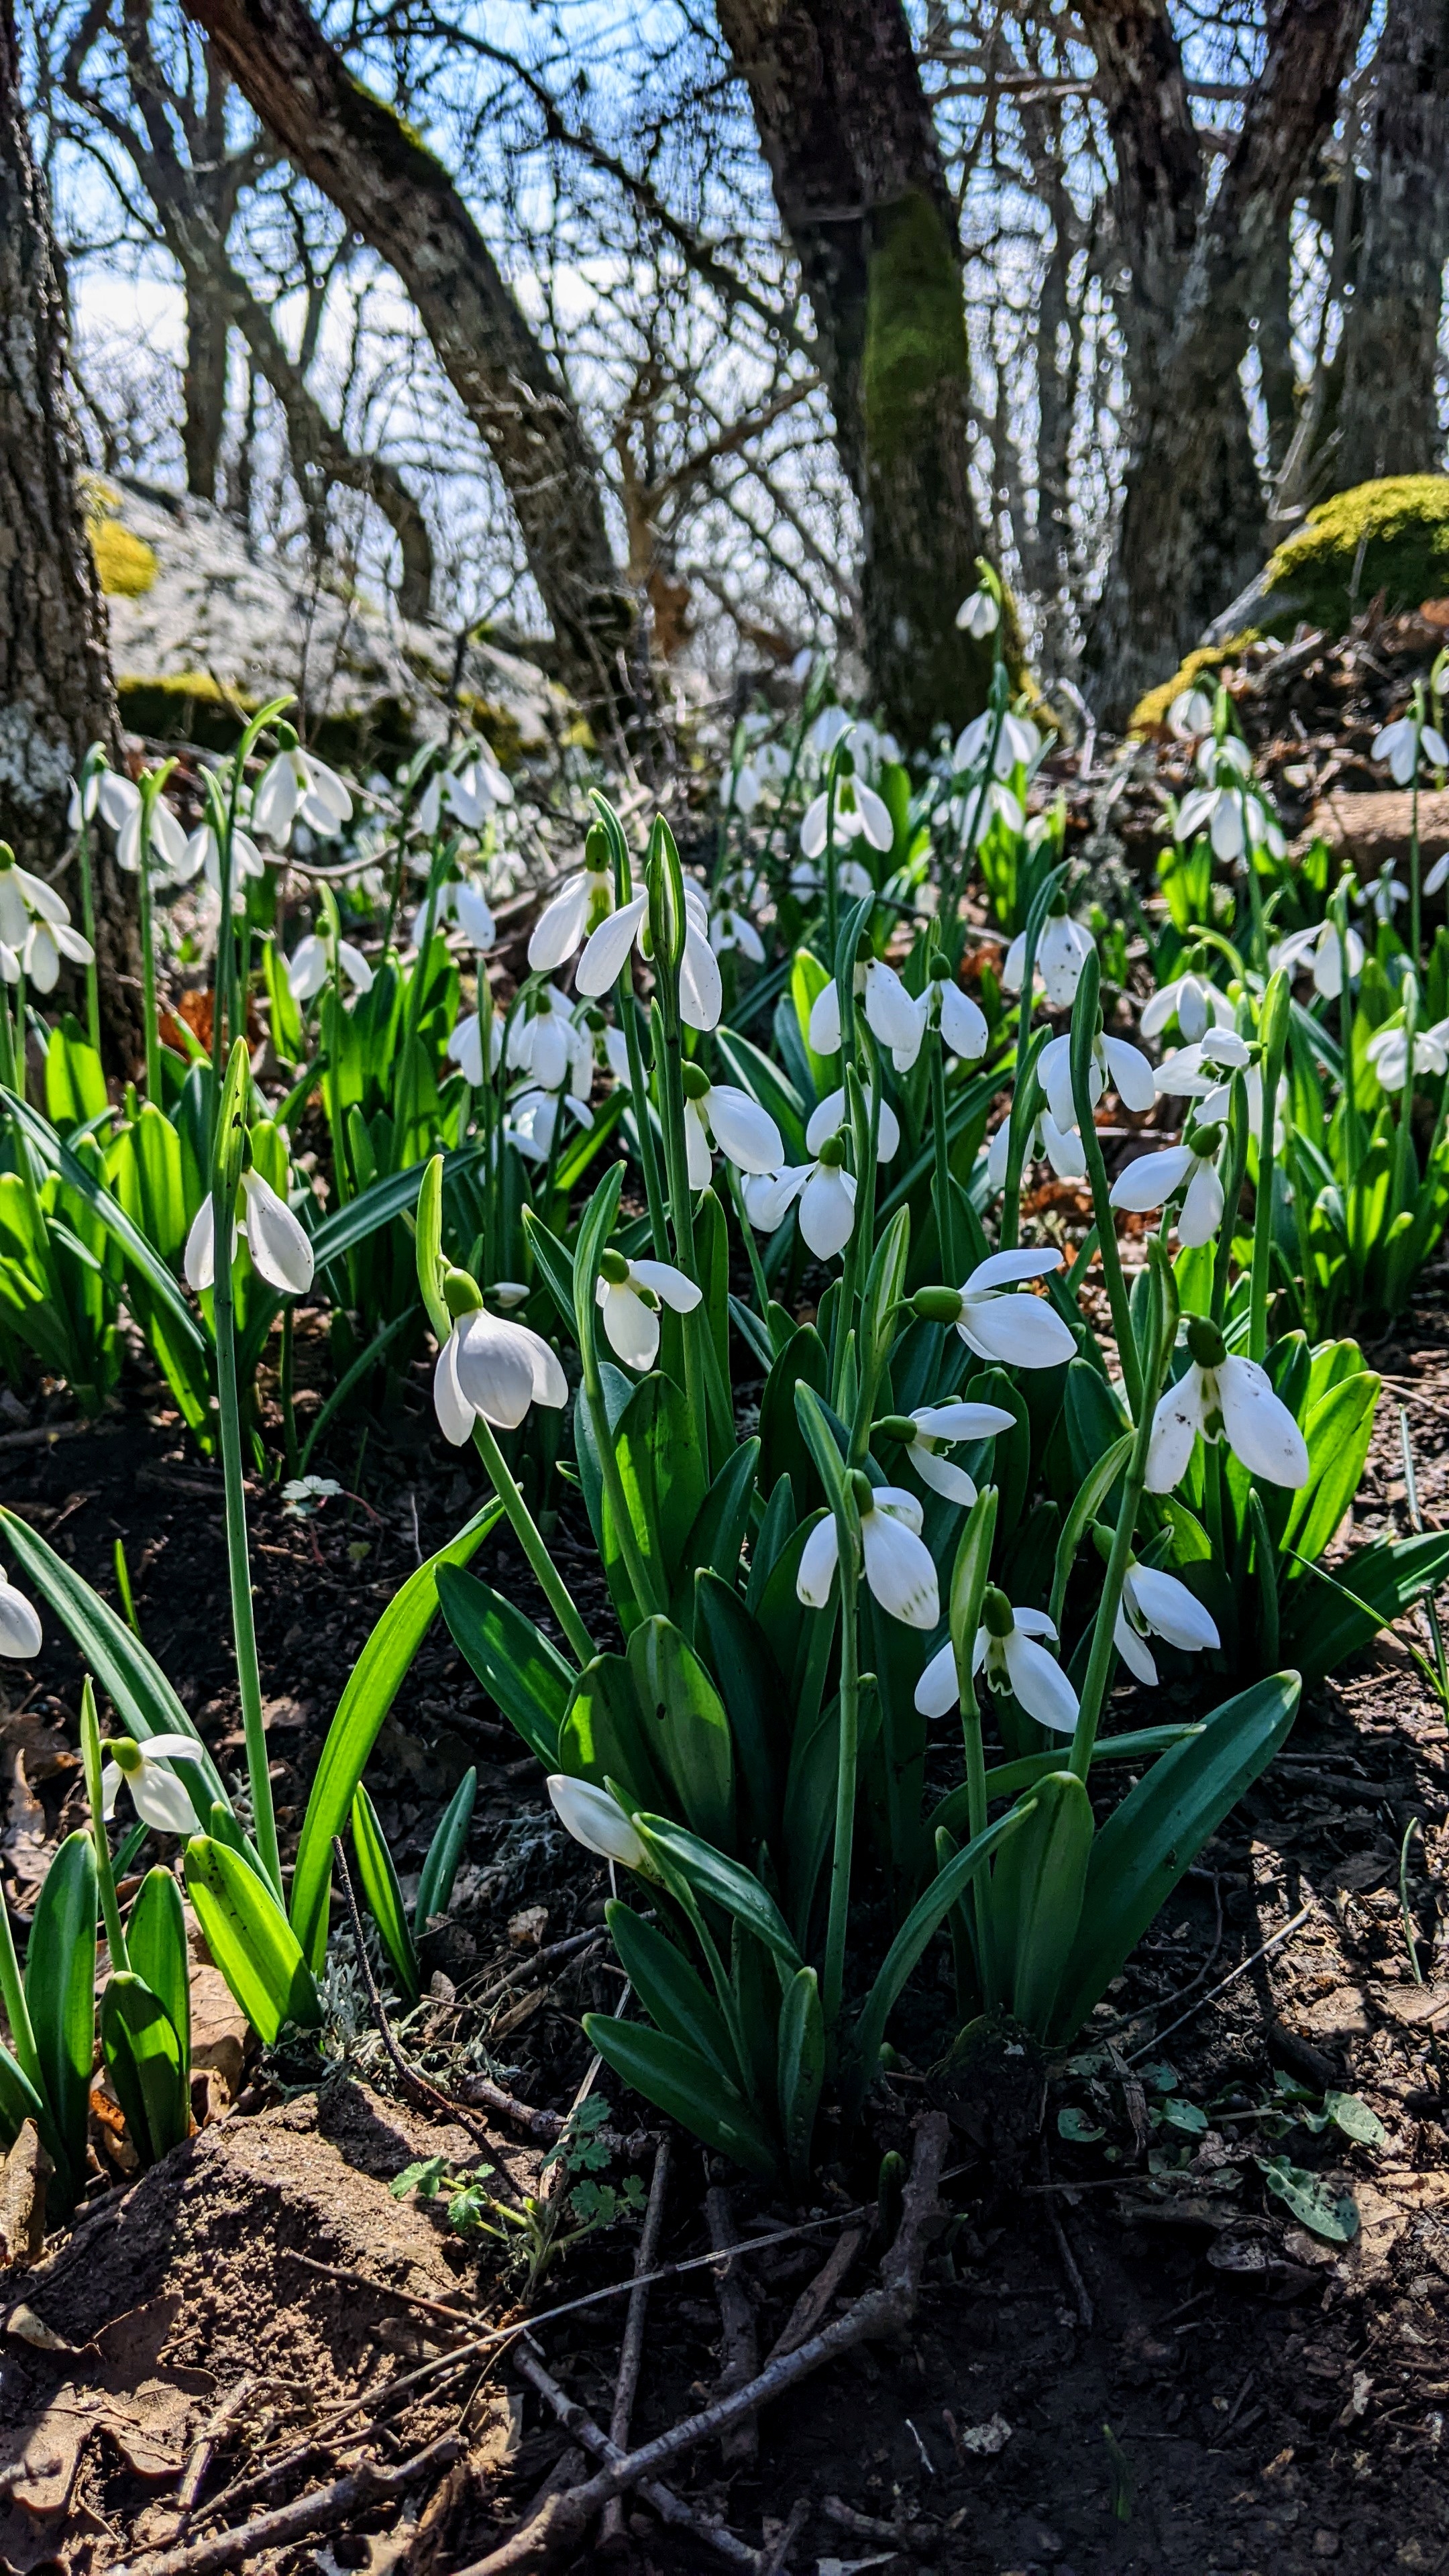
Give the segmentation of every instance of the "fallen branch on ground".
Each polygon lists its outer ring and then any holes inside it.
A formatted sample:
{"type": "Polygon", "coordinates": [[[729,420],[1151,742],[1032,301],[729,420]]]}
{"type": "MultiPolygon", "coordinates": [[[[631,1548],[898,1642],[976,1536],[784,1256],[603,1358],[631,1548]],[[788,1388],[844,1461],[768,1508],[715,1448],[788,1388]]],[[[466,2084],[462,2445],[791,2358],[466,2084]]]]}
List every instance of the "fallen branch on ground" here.
{"type": "MultiPolygon", "coordinates": [[[[531,2350],[523,2346],[513,2355],[515,2370],[547,2403],[576,2443],[593,2455],[613,2464],[629,2457],[557,2383],[531,2350]]],[[[731,2566],[754,2573],[758,2564],[757,2553],[722,2526],[710,2524],[669,2488],[654,2480],[640,2481],[638,2491],[644,2502],[671,2528],[687,2530],[709,2545],[731,2566]]]]}
{"type": "MultiPolygon", "coordinates": [[[[146,2576],[210,2576],[256,2556],[342,2524],[350,2515],[406,2490],[436,2472],[449,2468],[461,2455],[465,2445],[457,2435],[449,2433],[394,2469],[366,2461],[333,2483],[237,2527],[164,2552],[146,2561],[146,2576]]],[[[114,2571],[114,2576],[133,2576],[130,2563],[114,2571]]]]}
{"type": "MultiPolygon", "coordinates": [[[[622,2453],[627,2451],[634,2402],[641,2365],[649,2294],[647,2286],[638,2286],[630,2293],[608,2438],[622,2453]]],[[[671,2157],[670,2141],[666,2135],[657,2148],[646,2212],[637,2253],[636,2273],[642,2281],[654,2267],[662,2232],[671,2157]]],[[[617,2497],[606,2506],[601,2537],[607,2541],[622,2534],[622,2505],[617,2497]]]]}

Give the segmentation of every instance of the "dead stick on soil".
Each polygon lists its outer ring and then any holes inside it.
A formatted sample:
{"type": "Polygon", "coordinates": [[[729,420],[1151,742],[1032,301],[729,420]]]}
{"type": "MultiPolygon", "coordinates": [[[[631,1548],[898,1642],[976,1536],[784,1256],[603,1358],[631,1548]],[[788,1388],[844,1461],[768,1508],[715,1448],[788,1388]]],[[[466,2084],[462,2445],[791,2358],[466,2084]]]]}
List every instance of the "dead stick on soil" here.
{"type": "Polygon", "coordinates": [[[1126,2063],[1133,2065],[1162,2044],[1166,2037],[1174,2032],[1278,1946],[1309,1919],[1314,1909],[1310,1902],[1253,1953],[1163,2028],[1156,2030],[1151,2038],[1131,2053],[1126,2063]]]}
{"type": "MultiPolygon", "coordinates": [[[[583,2407],[567,2395],[530,2349],[522,2348],[513,2355],[515,2369],[546,2401],[574,2440],[590,2453],[610,2463],[626,2459],[627,2451],[598,2427],[583,2407]]],[[[656,2481],[642,2481],[638,2489],[643,2501],[671,2528],[689,2530],[733,2566],[753,2572],[758,2568],[757,2553],[724,2527],[708,2523],[669,2488],[656,2481]]]]}
{"type": "Polygon", "coordinates": [[[255,2385],[253,2374],[245,2373],[219,2402],[189,2456],[182,2482],[175,2501],[180,2520],[184,2523],[194,2511],[221,2436],[244,2407],[255,2385]]]}
{"type": "MultiPolygon", "coordinates": [[[[722,2366],[717,2384],[718,2395],[724,2396],[753,2379],[759,2372],[759,2348],[755,2312],[739,2263],[723,2264],[715,2282],[722,2326],[722,2366]]],[[[738,2244],[726,2190],[717,2184],[706,2191],[705,2212],[712,2243],[723,2251],[738,2244]]],[[[748,2417],[726,2435],[720,2447],[726,2468],[751,2464],[758,2455],[758,2426],[755,2417],[748,2417]]]]}
{"type": "MultiPolygon", "coordinates": [[[[1063,2270],[1077,2308],[1079,2320],[1084,2329],[1090,2331],[1094,2322],[1093,2303],[1059,2214],[1049,2202],[1047,2214],[1056,2242],[1063,2270]]],[[[1040,2157],[1043,2184],[1049,2186],[1051,2178],[1048,2146],[1045,2137],[1041,2140],[1040,2157]]]]}
{"type": "MultiPolygon", "coordinates": [[[[207,2576],[344,2522],[349,2515],[402,2492],[434,2473],[450,2467],[466,2447],[459,2437],[450,2433],[396,2468],[386,2469],[365,2461],[345,2477],[240,2526],[162,2553],[146,2561],[146,2576],[207,2576]]],[[[129,2565],[114,2571],[114,2576],[132,2576],[129,2565]]]]}
{"type": "Polygon", "coordinates": [[[758,2562],[758,2576],[780,2576],[780,2571],[786,2567],[794,2546],[810,2519],[813,2508],[809,2495],[801,2495],[796,2501],[772,2543],[761,2550],[758,2562]]]}
{"type": "Polygon", "coordinates": [[[819,2325],[863,2245],[866,2231],[859,2227],[845,2231],[822,2268],[804,2288],[767,2357],[767,2365],[802,2344],[819,2325]]]}
{"type": "Polygon", "coordinates": [[[611,2497],[638,2485],[688,2450],[723,2434],[729,2427],[777,2399],[840,2354],[865,2341],[901,2334],[913,2319],[922,2267],[940,2209],[938,2193],[948,2136],[946,2116],[932,2111],[918,2118],[911,2173],[905,2190],[900,2228],[883,2261],[881,2284],[858,2299],[849,2311],[791,2353],[768,2364],[751,2383],[693,2415],[622,2460],[608,2464],[581,2486],[555,2499],[498,2550],[461,2572],[461,2576],[515,2576],[515,2571],[536,2569],[578,2546],[596,2514],[611,2497]]]}
{"type": "MultiPolygon", "coordinates": [[[[649,2298],[648,2287],[635,2287],[630,2294],[608,2437],[621,2453],[627,2451],[633,2408],[642,2363],[645,2325],[649,2298]]],[[[663,2224],[668,2185],[671,2149],[666,2135],[657,2147],[648,2201],[636,2259],[636,2275],[647,2276],[655,2265],[663,2224]]],[[[605,2507],[600,2539],[611,2542],[623,2534],[622,2503],[617,2497],[605,2507]]]]}

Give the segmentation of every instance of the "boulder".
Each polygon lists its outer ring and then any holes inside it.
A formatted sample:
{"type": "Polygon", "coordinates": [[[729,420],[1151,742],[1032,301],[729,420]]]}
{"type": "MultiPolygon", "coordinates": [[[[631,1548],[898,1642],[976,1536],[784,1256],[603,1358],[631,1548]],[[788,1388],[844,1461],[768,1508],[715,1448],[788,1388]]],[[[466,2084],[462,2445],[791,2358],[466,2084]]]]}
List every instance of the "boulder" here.
{"type": "Polygon", "coordinates": [[[1449,595],[1449,476],[1418,475],[1387,478],[1360,485],[1309,510],[1304,525],[1276,549],[1258,577],[1208,629],[1203,643],[1216,647],[1248,630],[1286,636],[1303,622],[1331,637],[1345,634],[1354,617],[1380,596],[1388,616],[1449,595]]]}

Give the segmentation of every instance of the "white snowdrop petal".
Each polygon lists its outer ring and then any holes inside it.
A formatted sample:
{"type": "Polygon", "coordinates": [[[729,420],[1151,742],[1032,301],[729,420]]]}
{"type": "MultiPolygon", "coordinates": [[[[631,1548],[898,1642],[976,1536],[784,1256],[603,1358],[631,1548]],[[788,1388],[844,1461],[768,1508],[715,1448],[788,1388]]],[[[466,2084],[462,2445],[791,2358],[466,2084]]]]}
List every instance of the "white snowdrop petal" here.
{"type": "Polygon", "coordinates": [[[828,1600],[838,1560],[838,1532],[833,1513],[826,1513],[806,1538],[797,1572],[796,1596],[808,1607],[823,1608],[828,1600]]]}
{"type": "Polygon", "coordinates": [[[927,1663],[918,1680],[914,1695],[914,1704],[918,1713],[934,1718],[944,1717],[959,1706],[959,1686],[953,1646],[949,1640],[927,1663]]]}
{"type": "Polygon", "coordinates": [[[687,933],[680,968],[680,1013],[685,1025],[701,1033],[712,1032],[718,1025],[723,1011],[723,985],[718,961],[706,935],[692,926],[687,933]]]}
{"type": "Polygon", "coordinates": [[[743,1088],[727,1084],[713,1084],[703,1105],[717,1144],[735,1166],[744,1172],[767,1173],[779,1170],[785,1160],[784,1144],[777,1124],[771,1114],[743,1088]]]}
{"type": "Polygon", "coordinates": [[[1005,1666],[1014,1696],[1025,1713],[1053,1731],[1070,1734],[1075,1730],[1078,1714],[1078,1697],[1056,1659],[1017,1626],[1004,1641],[1005,1666]]]}
{"type": "Polygon", "coordinates": [[[1216,1373],[1225,1437],[1243,1466],[1273,1482],[1296,1490],[1308,1481],[1309,1459],[1301,1429],[1279,1397],[1274,1393],[1265,1371],[1253,1362],[1231,1353],[1216,1373]]]}
{"type": "Polygon", "coordinates": [[[284,1294],[305,1295],[311,1288],[315,1266],[312,1246],[297,1217],[256,1170],[245,1173],[243,1183],[246,1198],[245,1229],[253,1264],[266,1282],[284,1294]]]}
{"type": "Polygon", "coordinates": [[[563,1826],[578,1843],[598,1856],[636,1870],[644,1868],[646,1850],[629,1817],[607,1791],[595,1784],[560,1774],[549,1775],[545,1783],[552,1804],[563,1826]]]}
{"type": "MultiPolygon", "coordinates": [[[[896,1511],[881,1509],[878,1497],[876,1508],[863,1515],[862,1529],[865,1575],[872,1593],[888,1613],[906,1625],[929,1632],[935,1628],[940,1618],[939,1590],[934,1562],[922,1539],[896,1511]]],[[[920,1507],[910,1498],[918,1516],[920,1507]]]]}
{"type": "Polygon", "coordinates": [[[800,1190],[800,1231],[808,1247],[820,1259],[830,1259],[842,1252],[849,1241],[854,1225],[856,1186],[853,1176],[840,1169],[817,1165],[810,1170],[800,1190]]]}
{"type": "Polygon", "coordinates": [[[703,1292],[699,1286],[675,1266],[655,1260],[642,1258],[632,1261],[631,1268],[633,1277],[651,1290],[678,1313],[691,1311],[700,1304],[703,1292]]]}
{"type": "Polygon", "coordinates": [[[439,1350],[433,1377],[433,1398],[436,1417],[446,1440],[455,1447],[461,1447],[471,1440],[475,1418],[474,1410],[462,1393],[457,1376],[457,1355],[458,1333],[456,1327],[439,1350]]]}
{"type": "Polygon", "coordinates": [[[154,1828],[180,1836],[189,1837],[198,1830],[198,1820],[190,1795],[180,1781],[163,1764],[148,1757],[144,1747],[140,1771],[126,1776],[137,1815],[154,1828]]]}
{"type": "Polygon", "coordinates": [[[953,982],[941,986],[941,1036],[952,1053],[973,1062],[985,1052],[989,1034],[987,1021],[976,1002],[953,982]]]}
{"type": "Polygon", "coordinates": [[[599,1280],[599,1300],[605,1332],[614,1352],[630,1366],[643,1372],[651,1368],[658,1353],[661,1331],[658,1310],[646,1305],[631,1282],[613,1283],[599,1280]]]}
{"type": "Polygon", "coordinates": [[[1156,1663],[1143,1637],[1134,1629],[1123,1608],[1119,1605],[1113,1632],[1116,1649],[1136,1679],[1147,1686],[1156,1686],[1158,1679],[1156,1663]]]}
{"type": "Polygon", "coordinates": [[[1158,1494],[1173,1490],[1187,1470],[1202,1417],[1201,1373],[1194,1364],[1177,1384],[1169,1387],[1160,1398],[1154,1414],[1145,1481],[1147,1490],[1158,1494]]]}
{"type": "Polygon", "coordinates": [[[969,1400],[960,1400],[937,1406],[917,1408],[911,1417],[919,1426],[922,1433],[931,1438],[952,1443],[983,1440],[1014,1428],[1015,1417],[1003,1407],[969,1400]]]}
{"type": "Polygon", "coordinates": [[[527,952],[529,967],[536,972],[552,972],[573,956],[584,936],[590,896],[589,872],[579,870],[541,912],[531,934],[527,952]]]}
{"type": "Polygon", "coordinates": [[[1128,1580],[1131,1595],[1151,1630],[1183,1651],[1217,1650],[1221,1642],[1217,1626],[1207,1609],[1180,1579],[1159,1568],[1133,1565],[1128,1580]]]}
{"type": "Polygon", "coordinates": [[[533,1396],[533,1369],[531,1357],[516,1329],[481,1310],[469,1316],[458,1334],[455,1366],[459,1389],[465,1401],[497,1428],[513,1430],[524,1420],[533,1396]]]}
{"type": "Polygon", "coordinates": [[[29,1659],[40,1651],[42,1644],[41,1622],[32,1604],[16,1587],[0,1575],[0,1656],[29,1659]]]}
{"type": "Polygon", "coordinates": [[[912,1463],[924,1483],[941,1496],[954,1504],[969,1508],[977,1498],[976,1486],[967,1471],[918,1442],[913,1446],[910,1453],[912,1463]]]}
{"type": "Polygon", "coordinates": [[[989,1255],[975,1267],[964,1283],[962,1294],[969,1298],[1009,1285],[1041,1276],[1061,1268],[1063,1257],[1058,1250],[1025,1247],[989,1255]]]}
{"type": "Polygon", "coordinates": [[[1154,1107],[1156,1096],[1154,1070],[1150,1062],[1137,1048],[1121,1038],[1108,1036],[1102,1040],[1110,1076],[1124,1107],[1135,1113],[1142,1113],[1154,1107]]]}
{"type": "Polygon", "coordinates": [[[183,1256],[183,1274],[189,1287],[198,1295],[214,1285],[214,1202],[209,1191],[199,1207],[189,1230],[183,1256]]]}
{"type": "Polygon", "coordinates": [[[1195,1159],[1195,1165],[1177,1222],[1178,1239],[1183,1248],[1195,1248],[1209,1243],[1216,1237],[1224,1215],[1225,1199],[1221,1181],[1212,1161],[1195,1159]]]}
{"type": "Polygon", "coordinates": [[[597,998],[611,990],[626,966],[631,948],[647,913],[647,896],[640,896],[603,920],[587,939],[574,976],[577,990],[588,998],[597,998]]]}
{"type": "Polygon", "coordinates": [[[1185,1145],[1157,1150],[1137,1157],[1120,1172],[1109,1191],[1109,1204],[1130,1212],[1142,1213],[1160,1207],[1188,1178],[1197,1159],[1185,1145]]]}

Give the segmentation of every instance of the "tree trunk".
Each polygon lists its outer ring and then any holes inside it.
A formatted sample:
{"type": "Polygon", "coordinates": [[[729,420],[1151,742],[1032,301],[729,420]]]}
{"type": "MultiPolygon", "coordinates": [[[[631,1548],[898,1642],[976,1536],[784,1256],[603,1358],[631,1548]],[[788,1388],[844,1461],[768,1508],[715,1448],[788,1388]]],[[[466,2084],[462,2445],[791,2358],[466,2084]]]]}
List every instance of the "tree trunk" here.
{"type": "MultiPolygon", "coordinates": [[[[121,759],[120,724],[108,661],[104,611],[78,489],[80,457],[66,394],[64,305],[49,211],[26,131],[12,0],[0,0],[0,830],[24,865],[50,873],[66,846],[70,782],[90,741],[101,740],[118,766],[121,759]]],[[[99,857],[96,889],[101,1001],[109,1032],[130,1061],[140,1038],[139,956],[133,894],[106,849],[99,857]]],[[[73,879],[65,889],[74,917],[81,911],[73,879]]]]}
{"type": "Polygon", "coordinates": [[[1163,678],[1260,567],[1265,544],[1264,503],[1253,459],[1239,372],[1271,275],[1274,249],[1315,147],[1332,126],[1340,85],[1351,63],[1365,13],[1364,0],[1300,0],[1272,16],[1265,64],[1247,100],[1241,128],[1210,208],[1199,171],[1190,203],[1176,201],[1172,173],[1185,164],[1187,95],[1166,11],[1151,0],[1086,0],[1083,14],[1108,87],[1108,118],[1118,165],[1114,196],[1125,254],[1133,265],[1129,351],[1134,352],[1131,455],[1116,545],[1089,634],[1086,658],[1100,715],[1120,725],[1146,687],[1163,678]]]}
{"type": "Polygon", "coordinates": [[[1391,0],[1374,67],[1361,247],[1341,343],[1342,382],[1336,415],[1340,438],[1333,460],[1333,489],[1341,490],[1378,477],[1435,472],[1444,453],[1436,384],[1444,263],[1449,254],[1449,0],[1391,0]]]}
{"type": "Polygon", "coordinates": [[[394,268],[415,306],[444,369],[491,454],[515,511],[529,563],[553,626],[560,676],[588,706],[616,713],[634,711],[643,688],[636,669],[636,612],[616,570],[608,538],[599,468],[568,390],[516,303],[476,223],[442,166],[393,111],[355,79],[298,0],[187,0],[188,13],[209,36],[228,72],[301,171],[326,193],[352,227],[394,268]]]}
{"type": "Polygon", "coordinates": [[[976,585],[981,538],[969,484],[970,377],[959,239],[938,145],[900,0],[719,0],[719,23],[750,96],[779,211],[812,305],[841,461],[862,513],[865,649],[872,693],[890,724],[913,746],[925,743],[937,722],[957,723],[983,705],[992,651],[956,629],[955,611],[976,585]]]}
{"type": "Polygon", "coordinates": [[[228,324],[225,312],[219,309],[202,270],[183,268],[186,309],[186,349],[183,380],[183,449],[188,493],[211,504],[216,503],[225,421],[228,362],[228,324]]]}

